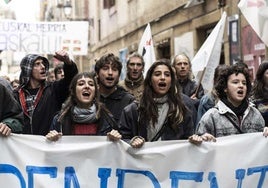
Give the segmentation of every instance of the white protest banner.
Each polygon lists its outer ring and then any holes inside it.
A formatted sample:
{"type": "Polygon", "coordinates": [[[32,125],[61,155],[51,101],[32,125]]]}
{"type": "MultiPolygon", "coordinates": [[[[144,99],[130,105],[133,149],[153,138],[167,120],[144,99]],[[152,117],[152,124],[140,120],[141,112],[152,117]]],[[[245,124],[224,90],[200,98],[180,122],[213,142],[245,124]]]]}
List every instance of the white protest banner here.
{"type": "Polygon", "coordinates": [[[86,188],[90,187],[95,188],[151,188],[198,188],[268,188],[268,177],[266,173],[268,170],[268,138],[263,137],[261,133],[251,133],[218,138],[216,143],[203,143],[198,146],[192,144],[185,140],[164,141],[147,143],[142,148],[138,149],[131,148],[128,144],[122,141],[114,142],[108,141],[106,137],[99,136],[63,136],[58,142],[48,142],[43,136],[21,135],[14,134],[9,137],[0,137],[0,149],[1,153],[0,162],[0,188],[36,188],[46,187],[61,188],[86,188]]]}
{"type": "Polygon", "coordinates": [[[143,58],[145,62],[144,72],[144,76],[146,76],[146,74],[151,65],[155,62],[156,58],[155,55],[153,42],[152,37],[150,24],[148,23],[140,41],[138,49],[138,53],[143,56],[143,58]]]}
{"type": "Polygon", "coordinates": [[[226,12],[223,12],[221,18],[215,27],[201,47],[197,53],[194,57],[191,62],[192,64],[192,71],[195,77],[195,79],[198,83],[202,79],[201,83],[206,93],[210,91],[212,89],[213,85],[213,80],[215,69],[219,64],[221,51],[223,40],[223,35],[225,26],[226,16],[226,12]]]}
{"type": "Polygon", "coordinates": [[[267,33],[268,27],[268,4],[267,0],[241,0],[238,5],[238,6],[241,11],[243,15],[246,19],[250,25],[263,42],[268,46],[268,37],[267,33]]]}
{"type": "Polygon", "coordinates": [[[72,55],[86,55],[88,46],[88,22],[83,21],[61,22],[19,22],[12,20],[0,20],[0,50],[7,50],[11,51],[31,53],[48,54],[53,54],[60,49],[64,49],[72,55]]]}

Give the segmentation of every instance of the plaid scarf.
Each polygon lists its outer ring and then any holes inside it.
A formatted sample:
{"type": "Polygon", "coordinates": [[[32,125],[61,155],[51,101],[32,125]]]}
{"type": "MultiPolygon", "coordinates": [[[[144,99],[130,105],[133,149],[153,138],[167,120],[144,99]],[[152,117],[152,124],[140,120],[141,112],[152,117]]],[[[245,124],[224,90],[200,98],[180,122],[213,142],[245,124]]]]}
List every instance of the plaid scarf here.
{"type": "Polygon", "coordinates": [[[20,88],[19,93],[20,98],[19,96],[20,101],[24,114],[29,115],[27,116],[32,117],[34,110],[40,99],[42,95],[44,87],[43,86],[39,88],[37,94],[33,95],[28,91],[23,89],[24,88],[20,88]]]}

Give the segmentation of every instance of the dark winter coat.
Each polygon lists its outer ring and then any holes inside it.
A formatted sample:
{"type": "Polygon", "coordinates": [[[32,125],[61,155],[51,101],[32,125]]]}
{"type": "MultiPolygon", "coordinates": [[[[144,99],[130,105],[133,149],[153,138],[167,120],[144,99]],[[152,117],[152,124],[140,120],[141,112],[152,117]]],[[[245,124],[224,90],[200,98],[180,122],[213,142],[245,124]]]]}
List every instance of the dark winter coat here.
{"type": "Polygon", "coordinates": [[[113,93],[106,97],[105,98],[102,94],[99,101],[106,105],[105,106],[112,114],[116,122],[119,123],[120,117],[123,110],[127,105],[134,101],[134,96],[129,93],[124,89],[120,86],[117,86],[117,88],[113,93]]]}
{"type": "MultiPolygon", "coordinates": [[[[46,81],[43,82],[44,90],[39,102],[35,108],[33,114],[32,119],[24,112],[24,123],[25,125],[23,129],[23,133],[25,134],[42,135],[46,135],[49,131],[53,118],[60,109],[63,103],[69,95],[69,85],[72,79],[78,72],[77,66],[73,63],[70,65],[64,63],[64,78],[60,80],[51,83],[46,81]]],[[[42,56],[35,55],[31,55],[21,63],[22,72],[20,78],[21,84],[20,88],[15,91],[15,97],[17,101],[19,101],[22,107],[21,99],[19,96],[19,89],[28,90],[27,89],[27,84],[30,79],[33,65],[37,58],[39,58],[42,56]]],[[[45,58],[44,61],[48,61],[45,58]]]]}
{"type": "Polygon", "coordinates": [[[22,110],[19,105],[10,92],[6,87],[1,84],[0,85],[0,122],[4,123],[10,128],[13,133],[20,133],[22,132],[23,124],[23,114],[22,110]]]}
{"type": "MultiPolygon", "coordinates": [[[[124,140],[129,140],[133,138],[135,136],[142,136],[147,141],[148,141],[147,136],[147,127],[149,124],[149,120],[144,122],[139,123],[139,116],[138,105],[135,101],[133,103],[129,105],[123,110],[119,126],[119,130],[124,140]]],[[[169,119],[167,125],[167,126],[161,137],[161,140],[171,140],[188,139],[189,136],[193,134],[194,128],[191,112],[189,111],[184,118],[183,122],[177,125],[175,129],[170,126],[172,124],[169,119]]]]}

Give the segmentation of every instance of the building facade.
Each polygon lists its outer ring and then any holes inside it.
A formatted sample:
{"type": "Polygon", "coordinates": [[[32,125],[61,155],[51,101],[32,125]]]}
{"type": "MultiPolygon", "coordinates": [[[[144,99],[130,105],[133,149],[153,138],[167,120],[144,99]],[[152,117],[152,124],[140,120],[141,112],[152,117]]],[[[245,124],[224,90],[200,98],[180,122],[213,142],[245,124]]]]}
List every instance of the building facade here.
{"type": "Polygon", "coordinates": [[[191,59],[194,56],[215,26],[221,17],[223,11],[227,12],[227,18],[221,56],[221,63],[231,64],[238,59],[244,60],[253,72],[253,78],[258,66],[265,57],[266,52],[266,48],[246,21],[237,6],[239,0],[171,0],[167,1],[163,0],[90,0],[77,1],[71,0],[72,10],[71,16],[72,20],[87,20],[89,23],[88,55],[81,58],[82,62],[82,69],[86,71],[93,69],[96,60],[107,52],[111,52],[117,55],[124,61],[127,55],[137,50],[142,35],[147,24],[150,23],[156,56],[156,58],[168,58],[172,59],[177,53],[184,52],[188,54],[191,59]]]}
{"type": "Polygon", "coordinates": [[[202,45],[220,19],[224,10],[227,14],[227,17],[221,55],[221,63],[230,64],[234,63],[238,59],[242,59],[249,67],[254,77],[257,70],[258,66],[266,56],[267,51],[266,47],[249,25],[237,7],[239,0],[144,0],[59,0],[44,0],[40,2],[40,21],[87,21],[89,25],[88,36],[88,54],[84,56],[75,56],[74,58],[78,65],[80,71],[88,71],[93,70],[96,58],[97,59],[107,52],[111,52],[119,56],[124,63],[129,54],[138,50],[139,43],[146,26],[150,23],[156,58],[167,58],[171,59],[177,54],[183,52],[187,53],[192,59],[202,45]]]}

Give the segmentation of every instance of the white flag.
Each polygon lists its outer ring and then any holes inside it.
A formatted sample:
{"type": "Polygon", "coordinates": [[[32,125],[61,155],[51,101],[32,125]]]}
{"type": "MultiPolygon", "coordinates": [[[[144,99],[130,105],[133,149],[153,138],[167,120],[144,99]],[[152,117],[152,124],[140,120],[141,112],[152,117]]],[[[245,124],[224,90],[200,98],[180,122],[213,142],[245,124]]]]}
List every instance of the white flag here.
{"type": "Polygon", "coordinates": [[[242,13],[250,25],[263,42],[268,46],[268,37],[267,33],[268,29],[268,8],[267,4],[268,2],[265,0],[241,0],[238,5],[242,13]]]}
{"type": "Polygon", "coordinates": [[[146,28],[141,39],[138,49],[138,53],[142,55],[144,59],[145,63],[144,72],[144,76],[146,76],[146,74],[149,68],[153,63],[156,59],[155,56],[154,48],[151,31],[150,24],[148,23],[146,28]]]}
{"type": "Polygon", "coordinates": [[[215,69],[219,64],[222,45],[223,40],[223,36],[226,18],[226,12],[223,12],[222,17],[206,40],[192,60],[191,62],[192,64],[192,71],[195,77],[195,79],[199,84],[200,80],[201,80],[201,83],[205,91],[205,93],[209,92],[212,89],[213,85],[213,80],[215,69]],[[202,81],[201,79],[202,74],[203,73],[202,81]]]}

